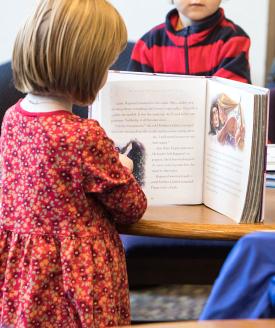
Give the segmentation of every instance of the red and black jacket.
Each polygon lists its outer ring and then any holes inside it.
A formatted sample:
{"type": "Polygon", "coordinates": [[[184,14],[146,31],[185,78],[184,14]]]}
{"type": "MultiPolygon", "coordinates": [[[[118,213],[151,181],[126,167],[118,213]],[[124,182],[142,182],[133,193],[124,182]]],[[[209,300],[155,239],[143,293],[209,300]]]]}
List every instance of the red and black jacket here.
{"type": "Polygon", "coordinates": [[[132,71],[164,73],[192,75],[211,76],[218,76],[243,82],[251,83],[248,56],[250,45],[250,40],[247,34],[238,26],[224,16],[224,12],[221,7],[216,13],[202,21],[196,22],[189,26],[179,31],[175,29],[179,18],[177,10],[174,9],[167,14],[166,22],[157,26],[147,33],[136,43],[132,53],[131,60],[128,68],[132,71]]]}

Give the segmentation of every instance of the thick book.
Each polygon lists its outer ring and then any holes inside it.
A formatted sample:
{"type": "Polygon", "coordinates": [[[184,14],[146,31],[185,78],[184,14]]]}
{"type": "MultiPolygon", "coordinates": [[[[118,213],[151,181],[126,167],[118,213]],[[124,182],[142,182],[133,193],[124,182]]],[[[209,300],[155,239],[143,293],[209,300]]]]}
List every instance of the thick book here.
{"type": "Polygon", "coordinates": [[[121,72],[110,71],[106,85],[101,90],[95,102],[90,106],[89,117],[98,120],[108,134],[115,142],[120,152],[130,157],[134,163],[134,174],[147,196],[149,205],[188,204],[203,204],[239,222],[248,223],[262,222],[263,216],[263,199],[264,195],[268,105],[269,93],[267,89],[221,78],[121,72]]]}

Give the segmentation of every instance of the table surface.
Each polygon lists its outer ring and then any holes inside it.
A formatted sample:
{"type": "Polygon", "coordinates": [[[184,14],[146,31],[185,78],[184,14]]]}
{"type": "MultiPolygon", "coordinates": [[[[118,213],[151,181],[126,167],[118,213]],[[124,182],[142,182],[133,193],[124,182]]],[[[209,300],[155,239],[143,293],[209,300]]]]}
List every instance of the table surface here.
{"type": "Polygon", "coordinates": [[[118,227],[120,233],[127,234],[148,236],[171,237],[195,239],[236,240],[248,233],[256,231],[270,230],[275,231],[275,189],[267,189],[266,192],[264,206],[265,206],[264,223],[252,224],[238,224],[233,220],[217,212],[212,210],[204,205],[182,205],[156,206],[148,207],[142,219],[136,224],[118,227]]]}
{"type": "MultiPolygon", "coordinates": [[[[139,328],[275,328],[275,320],[222,320],[220,321],[209,321],[187,322],[167,323],[151,324],[139,325],[135,325],[130,327],[139,328]]],[[[124,327],[127,328],[127,326],[124,327]]]]}

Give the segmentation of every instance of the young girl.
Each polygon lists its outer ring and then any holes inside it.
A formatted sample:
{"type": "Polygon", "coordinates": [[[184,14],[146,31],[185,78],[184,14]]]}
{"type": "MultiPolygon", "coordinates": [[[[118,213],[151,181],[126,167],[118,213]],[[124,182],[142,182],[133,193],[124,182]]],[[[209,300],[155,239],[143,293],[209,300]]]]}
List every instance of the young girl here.
{"type": "Polygon", "coordinates": [[[133,223],[140,219],[146,208],[146,198],[127,167],[122,165],[114,145],[96,121],[81,119],[71,113],[72,103],[90,104],[105,81],[108,69],[125,45],[127,40],[126,28],[118,12],[106,0],[43,0],[18,35],[14,46],[13,61],[14,80],[18,90],[29,94],[8,110],[3,121],[0,149],[3,158],[2,179],[2,196],[0,220],[0,286],[1,326],[21,327],[101,327],[125,325],[130,323],[128,288],[124,252],[115,225],[133,223]]]}
{"type": "Polygon", "coordinates": [[[135,71],[210,76],[217,76],[244,82],[250,82],[250,71],[248,59],[248,54],[250,46],[250,41],[248,36],[241,28],[225,17],[223,9],[219,7],[222,0],[168,0],[177,7],[167,14],[165,23],[158,25],[145,34],[136,44],[133,50],[129,66],[129,70],[135,71]]]}

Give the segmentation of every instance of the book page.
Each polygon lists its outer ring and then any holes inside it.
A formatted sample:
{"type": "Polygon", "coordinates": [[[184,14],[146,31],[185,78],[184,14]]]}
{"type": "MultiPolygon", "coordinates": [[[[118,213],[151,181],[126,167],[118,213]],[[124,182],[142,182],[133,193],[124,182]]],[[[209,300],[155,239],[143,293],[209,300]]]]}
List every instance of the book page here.
{"type": "Polygon", "coordinates": [[[267,155],[266,170],[269,171],[275,171],[275,144],[268,144],[267,147],[267,155]]]}
{"type": "Polygon", "coordinates": [[[93,116],[100,117],[101,124],[108,134],[115,142],[120,151],[134,160],[134,175],[143,188],[148,199],[149,205],[160,204],[196,204],[202,202],[203,170],[205,97],[206,91],[206,79],[164,78],[153,77],[141,80],[139,75],[139,80],[133,81],[109,81],[100,93],[98,104],[91,110],[95,112],[93,116]]]}
{"type": "Polygon", "coordinates": [[[209,78],[207,88],[206,125],[205,148],[204,185],[204,203],[208,206],[234,219],[239,222],[241,218],[245,203],[250,166],[253,126],[254,104],[254,94],[247,91],[222,84],[209,78]]]}

